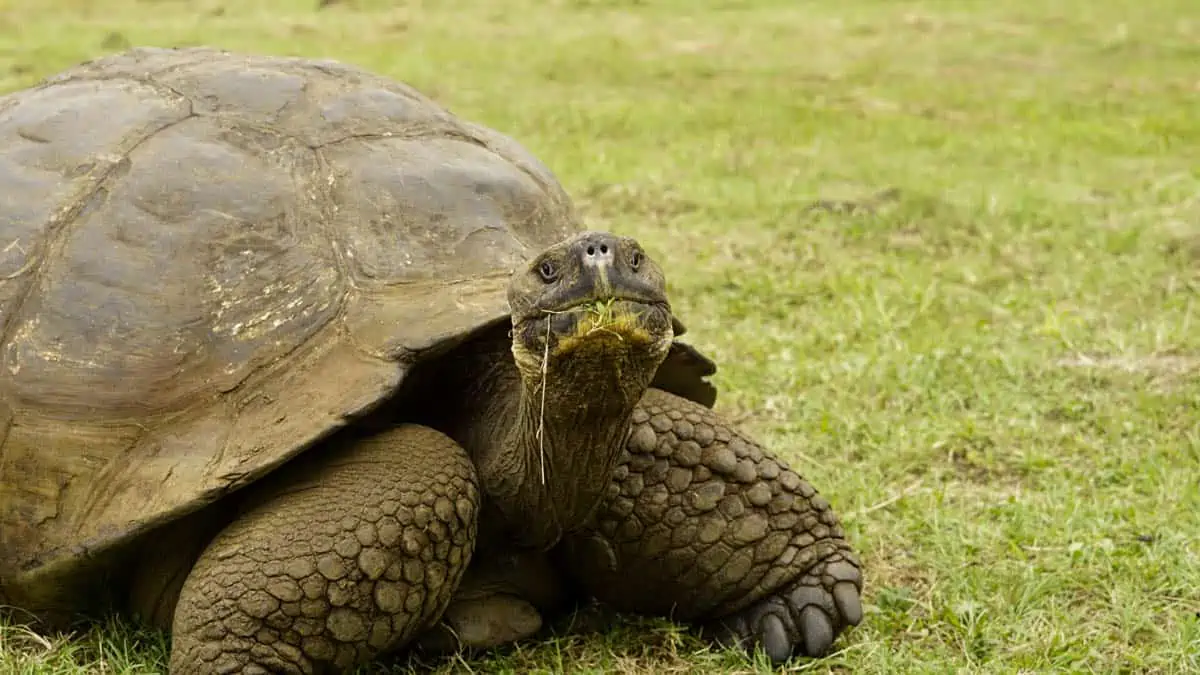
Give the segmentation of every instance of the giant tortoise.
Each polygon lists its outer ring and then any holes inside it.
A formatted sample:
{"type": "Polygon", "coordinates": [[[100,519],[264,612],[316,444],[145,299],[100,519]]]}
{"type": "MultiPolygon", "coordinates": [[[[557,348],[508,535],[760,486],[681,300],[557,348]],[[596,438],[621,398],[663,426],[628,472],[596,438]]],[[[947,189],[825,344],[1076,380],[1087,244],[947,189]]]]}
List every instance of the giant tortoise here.
{"type": "Polygon", "coordinates": [[[0,600],[15,616],[51,628],[100,612],[123,611],[170,632],[172,673],[338,673],[404,648],[486,648],[534,635],[550,619],[590,601],[631,613],[673,617],[724,644],[764,650],[775,661],[826,654],[842,631],[862,620],[860,567],[828,502],[790,468],[712,410],[714,363],[679,338],[684,326],[671,310],[661,269],[634,239],[585,229],[553,174],[508,136],[458,118],[408,86],[336,62],[190,49],[134,49],[80,65],[0,101],[0,600]]]}

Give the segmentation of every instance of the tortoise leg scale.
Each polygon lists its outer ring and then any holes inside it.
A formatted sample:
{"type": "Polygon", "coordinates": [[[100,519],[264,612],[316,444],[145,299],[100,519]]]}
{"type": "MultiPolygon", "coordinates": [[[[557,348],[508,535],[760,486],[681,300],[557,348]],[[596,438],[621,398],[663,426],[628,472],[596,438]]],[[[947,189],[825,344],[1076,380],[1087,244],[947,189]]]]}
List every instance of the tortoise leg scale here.
{"type": "Polygon", "coordinates": [[[654,388],[646,394],[635,413],[626,450],[604,502],[587,530],[567,538],[560,552],[564,570],[582,591],[620,610],[668,617],[693,623],[721,643],[763,648],[775,663],[796,655],[819,656],[827,653],[840,632],[862,620],[860,567],[828,502],[802,478],[708,408],[654,388]]]}
{"type": "Polygon", "coordinates": [[[432,625],[444,610],[473,553],[479,497],[474,467],[464,450],[444,435],[424,427],[407,425],[367,438],[360,438],[306,454],[266,479],[263,493],[255,494],[246,511],[217,535],[200,556],[184,582],[175,611],[170,669],[173,675],[343,672],[406,644],[422,630],[432,625]]]}

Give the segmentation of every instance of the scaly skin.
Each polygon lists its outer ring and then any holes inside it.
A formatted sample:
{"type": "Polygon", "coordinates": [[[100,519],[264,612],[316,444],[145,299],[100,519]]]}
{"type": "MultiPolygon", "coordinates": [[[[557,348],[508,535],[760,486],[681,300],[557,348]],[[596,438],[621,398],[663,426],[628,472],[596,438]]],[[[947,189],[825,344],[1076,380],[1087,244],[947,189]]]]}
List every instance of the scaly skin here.
{"type": "Polygon", "coordinates": [[[778,663],[797,653],[816,657],[827,653],[840,631],[861,621],[861,569],[828,502],[803,479],[709,409],[654,388],[646,393],[634,415],[626,452],[616,470],[615,479],[591,526],[566,538],[561,551],[564,571],[587,593],[620,610],[662,616],[699,624],[721,641],[762,647],[778,663]]]}
{"type": "Polygon", "coordinates": [[[170,670],[173,675],[216,675],[228,673],[315,673],[347,670],[405,644],[440,617],[470,560],[475,542],[479,494],[474,466],[463,449],[441,433],[417,425],[405,425],[370,438],[358,439],[306,457],[279,472],[251,507],[216,536],[200,556],[184,583],[175,612],[170,670]]]}

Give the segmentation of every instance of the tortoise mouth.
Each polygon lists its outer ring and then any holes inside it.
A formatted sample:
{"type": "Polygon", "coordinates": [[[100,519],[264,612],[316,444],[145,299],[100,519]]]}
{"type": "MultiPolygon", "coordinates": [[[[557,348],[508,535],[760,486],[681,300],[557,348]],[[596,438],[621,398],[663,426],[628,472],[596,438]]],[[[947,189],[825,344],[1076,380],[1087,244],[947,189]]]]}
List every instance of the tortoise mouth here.
{"type": "Polygon", "coordinates": [[[652,298],[642,294],[634,293],[617,293],[598,298],[592,297],[564,302],[555,306],[539,309],[542,315],[581,313],[595,313],[605,306],[619,306],[628,309],[652,309],[656,307],[661,307],[669,310],[668,302],[660,298],[652,298]]]}
{"type": "MultiPolygon", "coordinates": [[[[666,303],[644,301],[640,299],[623,298],[618,296],[606,300],[577,303],[564,310],[545,311],[549,332],[562,338],[567,337],[583,338],[604,334],[634,337],[643,334],[648,338],[654,333],[661,333],[664,326],[661,320],[664,315],[670,317],[666,303]]],[[[668,319],[665,327],[669,330],[670,323],[668,319]]]]}
{"type": "Polygon", "coordinates": [[[665,351],[673,337],[672,315],[668,302],[657,300],[648,300],[642,297],[616,295],[603,300],[590,300],[565,303],[553,309],[543,309],[540,315],[528,316],[514,327],[514,337],[526,351],[540,354],[544,352],[553,357],[562,356],[589,346],[606,346],[606,349],[665,351]]]}

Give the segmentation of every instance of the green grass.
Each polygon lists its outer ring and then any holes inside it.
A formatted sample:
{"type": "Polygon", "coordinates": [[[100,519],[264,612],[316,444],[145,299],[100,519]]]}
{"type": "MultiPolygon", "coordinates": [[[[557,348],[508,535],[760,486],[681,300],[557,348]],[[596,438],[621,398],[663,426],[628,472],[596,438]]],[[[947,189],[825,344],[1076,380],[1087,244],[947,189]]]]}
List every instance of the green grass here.
{"type": "MultiPolygon", "coordinates": [[[[338,58],[408,81],[463,115],[512,134],[553,168],[595,226],[638,236],[662,262],[693,340],[719,361],[720,407],[792,462],[836,505],[867,567],[867,617],[827,660],[791,663],[793,671],[882,673],[1035,672],[1176,673],[1200,671],[1200,342],[1194,311],[1200,277],[1200,25],[1194,0],[933,1],[457,0],[406,3],[344,0],[318,12],[315,0],[11,0],[0,5],[0,88],[14,89],[82,60],[132,44],[195,45],[338,58]]],[[[754,672],[767,666],[713,650],[662,622],[625,620],[597,631],[555,637],[476,660],[434,664],[446,672],[754,672]]],[[[0,671],[25,674],[161,672],[166,639],[113,623],[71,640],[0,629],[0,671]]]]}

